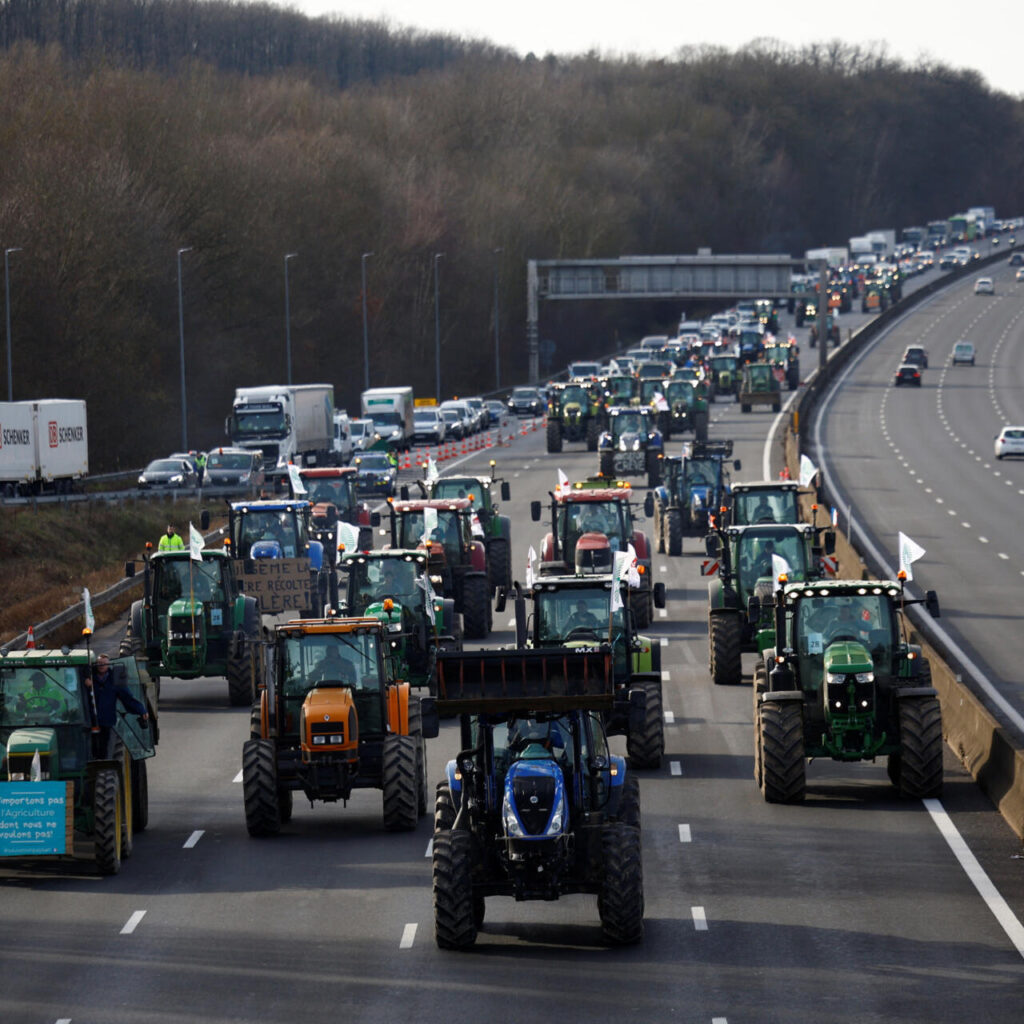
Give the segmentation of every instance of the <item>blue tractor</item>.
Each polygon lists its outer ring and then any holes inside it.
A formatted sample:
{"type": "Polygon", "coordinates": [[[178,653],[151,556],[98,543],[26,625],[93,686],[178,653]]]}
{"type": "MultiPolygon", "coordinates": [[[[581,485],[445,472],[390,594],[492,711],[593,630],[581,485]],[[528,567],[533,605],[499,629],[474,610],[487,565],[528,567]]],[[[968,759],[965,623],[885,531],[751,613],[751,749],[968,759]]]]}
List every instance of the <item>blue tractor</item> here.
{"type": "MultiPolygon", "coordinates": [[[[611,649],[600,645],[588,648],[516,649],[437,654],[437,711],[461,716],[461,752],[447,765],[446,776],[437,788],[432,852],[435,940],[442,949],[463,949],[473,944],[483,923],[487,897],[504,896],[519,900],[554,900],[573,893],[595,894],[603,939],[610,944],[631,944],[642,940],[644,910],[638,781],[628,774],[625,759],[610,752],[603,722],[615,699],[611,649]]],[[[638,714],[644,697],[638,692],[638,714]]]]}

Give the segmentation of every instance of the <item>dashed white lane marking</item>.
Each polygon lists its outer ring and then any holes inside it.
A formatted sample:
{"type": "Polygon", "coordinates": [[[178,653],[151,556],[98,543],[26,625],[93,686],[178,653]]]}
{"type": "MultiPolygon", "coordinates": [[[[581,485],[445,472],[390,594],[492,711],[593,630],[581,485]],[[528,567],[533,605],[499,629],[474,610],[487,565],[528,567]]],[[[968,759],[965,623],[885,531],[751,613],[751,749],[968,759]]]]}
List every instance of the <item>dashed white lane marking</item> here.
{"type": "Polygon", "coordinates": [[[931,817],[970,880],[1007,935],[1019,954],[1024,958],[1024,928],[994,885],[958,831],[939,800],[926,798],[923,802],[931,817]]]}
{"type": "Polygon", "coordinates": [[[241,769],[233,779],[233,783],[242,783],[243,779],[243,772],[241,769]]]}
{"type": "Polygon", "coordinates": [[[669,641],[667,637],[662,637],[660,640],[660,646],[665,647],[669,646],[669,641]]]}
{"type": "Polygon", "coordinates": [[[679,841],[682,843],[688,843],[692,841],[691,830],[690,826],[687,824],[679,824],[678,828],[679,834],[679,841]]]}
{"type": "Polygon", "coordinates": [[[659,568],[659,572],[666,573],[667,571],[667,566],[663,565],[662,564],[659,568]]]}
{"type": "Polygon", "coordinates": [[[716,1017],[712,1019],[711,1024],[728,1024],[728,1019],[724,1017],[716,1017]]]}
{"type": "Polygon", "coordinates": [[[667,609],[659,609],[659,618],[668,618],[668,613],[667,609]]]}
{"type": "Polygon", "coordinates": [[[680,761],[672,761],[669,766],[670,768],[670,775],[675,776],[682,776],[682,767],[680,761]]]}
{"type": "Polygon", "coordinates": [[[508,628],[515,628],[516,624],[516,622],[515,618],[513,618],[508,621],[508,628]]]}
{"type": "Polygon", "coordinates": [[[195,847],[204,834],[205,830],[195,830],[183,844],[183,849],[191,849],[195,847]]]}
{"type": "Polygon", "coordinates": [[[121,930],[120,934],[125,935],[133,933],[146,914],[146,910],[140,910],[133,913],[125,924],[121,930]]]}
{"type": "Polygon", "coordinates": [[[666,682],[670,681],[671,678],[669,670],[662,670],[661,675],[662,681],[666,682]]]}
{"type": "Polygon", "coordinates": [[[670,710],[665,710],[663,713],[664,723],[667,725],[671,725],[675,724],[674,712],[670,710]]]}
{"type": "Polygon", "coordinates": [[[412,948],[415,938],[417,927],[417,923],[410,923],[405,925],[400,943],[400,949],[407,949],[412,948]]]}
{"type": "Polygon", "coordinates": [[[56,1021],[55,1024],[72,1024],[72,1018],[61,1018],[56,1021]]]}
{"type": "Polygon", "coordinates": [[[708,931],[708,926],[705,912],[703,907],[692,907],[691,909],[695,930],[700,931],[708,931]]]}

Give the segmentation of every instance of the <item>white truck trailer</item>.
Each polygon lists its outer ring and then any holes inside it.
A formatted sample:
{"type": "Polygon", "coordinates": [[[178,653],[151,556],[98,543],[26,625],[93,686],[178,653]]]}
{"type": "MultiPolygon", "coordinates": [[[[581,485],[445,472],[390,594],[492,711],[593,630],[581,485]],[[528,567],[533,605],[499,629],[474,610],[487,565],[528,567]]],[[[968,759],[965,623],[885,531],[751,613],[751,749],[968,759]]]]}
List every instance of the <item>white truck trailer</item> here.
{"type": "Polygon", "coordinates": [[[361,398],[362,416],[374,420],[375,433],[394,447],[400,449],[408,449],[412,443],[414,432],[413,416],[414,412],[413,388],[406,387],[385,387],[373,388],[363,392],[361,398]]]}
{"type": "Polygon", "coordinates": [[[52,493],[71,493],[76,481],[88,476],[88,438],[85,400],[47,399],[41,400],[0,403],[0,488],[6,496],[52,493]]]}

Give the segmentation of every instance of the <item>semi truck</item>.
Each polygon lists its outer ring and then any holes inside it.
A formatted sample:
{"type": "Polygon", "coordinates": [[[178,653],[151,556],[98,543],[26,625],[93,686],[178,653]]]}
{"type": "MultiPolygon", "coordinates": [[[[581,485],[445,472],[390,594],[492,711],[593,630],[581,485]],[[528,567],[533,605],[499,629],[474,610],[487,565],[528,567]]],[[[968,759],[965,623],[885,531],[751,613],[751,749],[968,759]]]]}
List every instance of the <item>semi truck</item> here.
{"type": "Polygon", "coordinates": [[[414,432],[413,414],[414,406],[413,388],[406,386],[372,388],[363,392],[361,398],[362,416],[373,420],[376,434],[391,446],[401,449],[411,448],[414,432]]]}
{"type": "Polygon", "coordinates": [[[266,475],[278,488],[287,475],[289,463],[308,466],[337,464],[338,456],[334,449],[334,390],[331,384],[309,384],[292,386],[277,385],[236,389],[231,414],[226,421],[225,429],[234,446],[262,451],[266,475]]]}
{"type": "Polygon", "coordinates": [[[808,262],[825,260],[831,268],[840,268],[849,263],[849,248],[837,246],[812,249],[805,251],[805,258],[808,262]]]}
{"type": "Polygon", "coordinates": [[[893,255],[896,247],[896,233],[894,229],[876,229],[868,232],[865,237],[870,241],[872,251],[879,259],[893,255]]]}
{"type": "Polygon", "coordinates": [[[76,481],[88,475],[88,442],[85,400],[48,399],[43,400],[0,403],[0,490],[8,497],[46,493],[70,493],[76,481]]]}

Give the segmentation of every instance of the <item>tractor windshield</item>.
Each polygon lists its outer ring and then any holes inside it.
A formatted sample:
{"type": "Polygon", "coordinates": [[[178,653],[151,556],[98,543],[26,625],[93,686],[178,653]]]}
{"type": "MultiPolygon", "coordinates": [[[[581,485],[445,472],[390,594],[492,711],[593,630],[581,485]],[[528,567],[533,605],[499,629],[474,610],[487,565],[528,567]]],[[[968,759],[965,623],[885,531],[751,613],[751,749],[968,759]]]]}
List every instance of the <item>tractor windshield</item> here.
{"type": "Polygon", "coordinates": [[[647,417],[639,411],[620,413],[612,418],[612,433],[614,442],[619,442],[623,437],[630,435],[647,434],[649,427],[649,423],[647,417]]]}
{"type": "Polygon", "coordinates": [[[692,383],[688,380],[673,380],[665,386],[664,394],[667,401],[671,404],[681,403],[686,406],[693,406],[696,395],[696,391],[692,383]]]}
{"type": "Polygon", "coordinates": [[[318,633],[289,637],[283,647],[282,680],[285,696],[303,696],[316,686],[349,686],[357,690],[380,691],[379,643],[376,633],[362,632],[331,634],[318,633]]]}
{"type": "Polygon", "coordinates": [[[350,576],[350,592],[352,596],[349,615],[362,615],[368,606],[390,597],[402,606],[421,607],[427,593],[419,581],[422,577],[422,565],[411,558],[397,557],[393,558],[351,560],[345,563],[350,576]]]}
{"type": "Polygon", "coordinates": [[[606,382],[606,392],[613,404],[628,403],[637,393],[637,380],[632,377],[611,377],[606,382]]]}
{"type": "MultiPolygon", "coordinates": [[[[39,667],[20,666],[0,669],[0,731],[11,727],[36,726],[49,726],[61,724],[84,724],[85,716],[79,666],[39,667]]],[[[5,740],[7,733],[0,733],[5,740]]]]}
{"type": "Polygon", "coordinates": [[[492,731],[494,766],[497,774],[503,777],[514,761],[524,759],[553,759],[565,770],[571,770],[575,760],[575,731],[569,715],[548,719],[526,718],[510,718],[506,721],[493,724],[492,731]]]}
{"type": "Polygon", "coordinates": [[[740,538],[737,548],[739,578],[742,591],[746,594],[752,594],[759,580],[773,580],[776,574],[772,555],[783,559],[790,581],[798,581],[806,579],[807,568],[805,558],[805,547],[802,537],[790,531],[773,531],[760,529],[755,532],[746,531],[740,538]]]}
{"type": "MultiPolygon", "coordinates": [[[[539,586],[535,591],[536,638],[541,646],[559,645],[571,641],[599,641],[608,639],[611,591],[609,586],[596,585],[592,587],[568,587],[548,589],[539,586]]],[[[622,607],[610,615],[613,635],[620,634],[625,627],[622,607]]]]}
{"type": "Polygon", "coordinates": [[[759,491],[742,491],[733,493],[733,522],[737,525],[747,525],[757,523],[795,523],[800,522],[796,490],[787,490],[774,493],[759,491]]]}
{"type": "MultiPolygon", "coordinates": [[[[427,513],[436,513],[437,525],[430,532],[430,540],[441,543],[448,559],[457,563],[462,562],[462,549],[471,543],[471,524],[468,516],[460,515],[458,511],[445,509],[426,509],[427,513]]],[[[417,548],[424,540],[424,509],[410,509],[401,511],[399,518],[399,529],[398,546],[405,548],[417,548]]]]}
{"type": "Polygon", "coordinates": [[[575,403],[582,407],[586,407],[589,401],[589,397],[585,388],[579,385],[567,385],[561,392],[560,403],[563,408],[570,404],[575,403]]]}
{"type": "Polygon", "coordinates": [[[339,477],[304,478],[303,482],[307,489],[306,499],[315,504],[320,503],[332,504],[341,509],[346,509],[355,505],[355,499],[352,487],[352,482],[349,476],[339,477]]]}
{"type": "Polygon", "coordinates": [[[828,645],[838,640],[850,640],[863,643],[871,655],[876,679],[890,677],[897,640],[896,620],[889,597],[884,594],[832,594],[801,598],[795,609],[794,635],[801,677],[805,679],[821,678],[824,653],[828,645]]]}
{"type": "Polygon", "coordinates": [[[440,499],[449,499],[466,498],[471,499],[474,511],[487,506],[483,495],[487,489],[485,485],[476,479],[459,478],[460,479],[440,479],[435,482],[432,488],[432,497],[440,499]]]}
{"type": "Polygon", "coordinates": [[[202,603],[218,605],[225,602],[225,594],[222,577],[221,559],[205,559],[201,562],[188,558],[156,558],[153,563],[154,575],[154,598],[157,616],[165,615],[169,606],[175,601],[183,598],[202,603]]]}
{"type": "Polygon", "coordinates": [[[696,486],[713,488],[717,486],[720,464],[717,460],[689,459],[685,462],[684,477],[687,488],[696,486]]]}
{"type": "Polygon", "coordinates": [[[279,552],[278,557],[290,558],[303,557],[307,554],[308,542],[305,520],[293,510],[283,509],[261,509],[249,507],[241,515],[238,540],[235,555],[241,558],[248,558],[254,544],[261,541],[267,542],[271,549],[279,552]]]}
{"type": "Polygon", "coordinates": [[[556,531],[561,539],[564,559],[571,562],[578,538],[584,533],[593,532],[604,534],[608,539],[612,551],[625,551],[631,535],[623,516],[624,503],[610,501],[560,503],[556,507],[556,531]]]}

